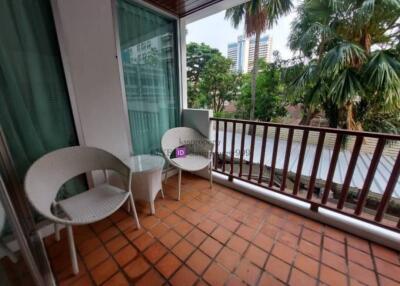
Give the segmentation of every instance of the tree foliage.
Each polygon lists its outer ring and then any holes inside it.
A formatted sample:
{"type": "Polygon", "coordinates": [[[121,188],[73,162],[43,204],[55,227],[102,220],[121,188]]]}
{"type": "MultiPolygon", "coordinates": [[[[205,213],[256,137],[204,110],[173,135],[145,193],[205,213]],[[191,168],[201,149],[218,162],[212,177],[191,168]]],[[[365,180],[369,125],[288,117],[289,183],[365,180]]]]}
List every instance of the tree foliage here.
{"type": "Polygon", "coordinates": [[[194,107],[200,107],[204,105],[204,98],[199,97],[200,91],[200,87],[199,85],[202,78],[202,75],[206,65],[211,58],[215,55],[222,55],[217,49],[214,49],[207,45],[203,43],[200,44],[196,43],[189,43],[187,46],[187,72],[188,94],[188,102],[189,106],[194,107]]]}
{"type": "Polygon", "coordinates": [[[236,74],[231,71],[232,61],[224,57],[219,51],[204,44],[190,43],[187,48],[187,68],[188,90],[188,103],[191,108],[212,108],[215,113],[221,112],[224,108],[225,102],[235,101],[236,97],[240,90],[241,82],[241,76],[236,74]]]}
{"type": "Polygon", "coordinates": [[[223,111],[225,102],[230,102],[235,100],[239,92],[241,84],[241,77],[230,71],[232,61],[220,55],[213,55],[204,68],[203,78],[200,84],[200,89],[201,93],[205,98],[206,105],[212,107],[214,112],[217,113],[223,111]]]}
{"type": "Polygon", "coordinates": [[[393,131],[394,127],[398,126],[396,117],[391,114],[400,112],[400,59],[398,50],[400,27],[400,0],[332,0],[328,1],[312,0],[305,0],[298,8],[298,17],[293,21],[289,44],[291,49],[299,52],[307,64],[297,64],[294,68],[298,70],[298,76],[292,80],[291,92],[301,99],[304,106],[306,116],[320,108],[324,110],[332,127],[341,127],[351,129],[379,129],[379,125],[385,131],[385,126],[390,126],[387,131],[393,131]],[[382,120],[389,120],[391,124],[382,124],[382,120]]]}
{"type": "MultiPolygon", "coordinates": [[[[225,18],[230,19],[233,26],[237,29],[241,22],[244,22],[245,32],[246,36],[250,37],[255,36],[255,41],[252,76],[251,83],[251,98],[250,119],[255,119],[256,99],[256,91],[258,71],[260,35],[267,29],[271,28],[277,21],[280,17],[290,12],[293,6],[291,0],[251,0],[247,2],[226,10],[225,18]]],[[[249,133],[252,131],[249,128],[249,133]]]]}
{"type": "MultiPolygon", "coordinates": [[[[257,79],[256,92],[256,98],[255,117],[260,120],[265,121],[271,121],[279,117],[282,117],[286,115],[286,107],[284,94],[285,86],[281,78],[282,76],[282,69],[278,63],[268,64],[263,61],[260,61],[260,70],[257,79]]],[[[246,119],[250,116],[251,104],[251,80],[248,75],[244,77],[240,95],[238,98],[237,106],[239,113],[243,114],[246,119]]]]}

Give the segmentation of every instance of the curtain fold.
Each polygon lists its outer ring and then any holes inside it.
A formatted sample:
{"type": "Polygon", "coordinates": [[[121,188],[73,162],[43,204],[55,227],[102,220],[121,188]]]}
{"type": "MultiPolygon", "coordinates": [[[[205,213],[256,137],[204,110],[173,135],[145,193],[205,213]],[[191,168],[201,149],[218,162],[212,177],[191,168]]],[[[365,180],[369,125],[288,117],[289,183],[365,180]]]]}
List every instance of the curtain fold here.
{"type": "MultiPolygon", "coordinates": [[[[50,151],[64,147],[78,144],[73,121],[55,29],[49,0],[0,0],[0,125],[4,132],[17,170],[17,174],[22,182],[27,170],[34,161],[50,151]]],[[[82,191],[85,187],[85,182],[80,179],[69,182],[59,197],[67,197],[82,191]]]]}
{"type": "Polygon", "coordinates": [[[121,51],[130,125],[134,154],[155,154],[161,152],[160,142],[163,134],[169,129],[178,126],[180,122],[180,105],[178,83],[178,67],[176,25],[176,20],[166,18],[148,9],[123,0],[117,2],[121,51]]]}

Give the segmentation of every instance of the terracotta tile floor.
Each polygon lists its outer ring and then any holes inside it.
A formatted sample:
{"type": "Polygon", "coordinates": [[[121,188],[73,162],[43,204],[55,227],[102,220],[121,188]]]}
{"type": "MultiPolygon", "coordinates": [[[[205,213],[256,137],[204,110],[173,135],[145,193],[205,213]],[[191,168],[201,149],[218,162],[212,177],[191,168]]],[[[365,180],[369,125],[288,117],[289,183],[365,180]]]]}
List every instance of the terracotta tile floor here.
{"type": "Polygon", "coordinates": [[[207,181],[191,175],[184,175],[183,180],[183,194],[180,202],[176,201],[176,178],[169,179],[165,187],[166,199],[158,198],[156,202],[156,216],[147,216],[148,208],[139,204],[140,220],[143,228],[137,231],[133,220],[124,210],[120,210],[107,219],[92,225],[75,228],[75,239],[78,251],[80,275],[72,276],[65,232],[63,232],[61,242],[56,243],[53,236],[47,237],[45,241],[53,270],[59,285],[143,285],[147,286],[166,285],[285,285],[400,285],[400,264],[399,253],[322,224],[310,220],[264,202],[215,184],[213,189],[209,190],[207,181]]]}

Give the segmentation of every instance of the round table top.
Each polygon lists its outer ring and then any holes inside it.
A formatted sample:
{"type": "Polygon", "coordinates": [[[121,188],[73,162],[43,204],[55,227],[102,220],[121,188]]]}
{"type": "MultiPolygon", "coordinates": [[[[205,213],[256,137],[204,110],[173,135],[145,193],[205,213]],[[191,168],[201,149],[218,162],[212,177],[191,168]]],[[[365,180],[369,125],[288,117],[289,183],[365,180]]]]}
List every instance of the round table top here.
{"type": "Polygon", "coordinates": [[[131,168],[131,172],[137,173],[142,172],[159,169],[162,169],[164,165],[165,161],[163,157],[155,155],[136,155],[138,156],[133,156],[128,159],[127,163],[130,167],[131,168]]]}

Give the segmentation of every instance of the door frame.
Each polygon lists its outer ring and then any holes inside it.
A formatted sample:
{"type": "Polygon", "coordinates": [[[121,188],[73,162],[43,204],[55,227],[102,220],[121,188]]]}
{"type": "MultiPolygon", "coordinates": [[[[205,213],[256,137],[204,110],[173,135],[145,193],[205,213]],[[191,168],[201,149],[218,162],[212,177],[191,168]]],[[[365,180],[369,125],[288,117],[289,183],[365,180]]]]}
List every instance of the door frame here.
{"type": "MultiPolygon", "coordinates": [[[[126,0],[134,5],[143,7],[153,11],[171,20],[175,21],[176,36],[175,43],[176,47],[177,65],[178,95],[179,93],[179,108],[180,122],[182,122],[182,111],[187,105],[187,97],[185,92],[183,76],[182,55],[182,39],[181,22],[178,16],[170,13],[164,10],[154,6],[146,2],[138,0],[126,0]]],[[[115,40],[119,70],[119,74],[124,106],[125,127],[128,135],[129,145],[131,151],[131,155],[134,155],[132,137],[130,126],[126,93],[125,88],[125,82],[124,77],[119,34],[117,3],[118,0],[111,0],[115,40]]],[[[183,39],[184,47],[186,51],[185,39],[183,39]]]]}
{"type": "Polygon", "coordinates": [[[42,239],[36,229],[33,220],[33,216],[28,203],[25,197],[21,197],[23,188],[16,175],[14,164],[9,148],[6,141],[5,135],[0,126],[0,167],[3,169],[6,181],[6,183],[0,175],[0,201],[3,205],[4,209],[12,230],[15,237],[24,260],[36,285],[40,286],[51,285],[55,285],[55,281],[42,239]],[[6,186],[7,181],[9,187],[14,189],[12,200],[6,186]],[[28,241],[36,245],[34,250],[28,241]],[[34,251],[37,257],[33,254],[34,251]],[[19,214],[17,214],[17,209],[19,214]]]}

